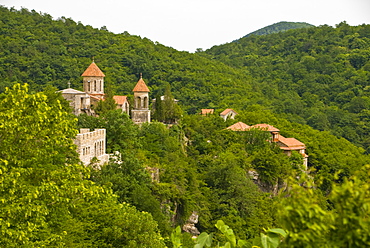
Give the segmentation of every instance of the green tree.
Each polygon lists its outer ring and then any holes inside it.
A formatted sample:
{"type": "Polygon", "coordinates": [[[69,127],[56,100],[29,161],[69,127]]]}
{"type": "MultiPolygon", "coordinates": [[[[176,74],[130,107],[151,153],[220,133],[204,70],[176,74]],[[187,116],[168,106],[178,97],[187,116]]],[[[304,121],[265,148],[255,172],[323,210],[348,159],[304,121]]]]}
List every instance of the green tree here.
{"type": "Polygon", "coordinates": [[[113,95],[109,90],[104,99],[99,101],[98,102],[95,108],[94,107],[95,112],[99,115],[106,113],[109,111],[114,110],[117,108],[117,105],[114,99],[113,100],[113,95]]]}
{"type": "Polygon", "coordinates": [[[154,118],[158,121],[163,122],[167,124],[171,124],[176,123],[178,119],[182,116],[182,111],[180,107],[175,100],[171,92],[171,88],[170,84],[167,84],[166,86],[164,95],[162,100],[162,97],[158,95],[156,98],[155,104],[154,105],[155,109],[154,114],[154,118]]]}
{"type": "Polygon", "coordinates": [[[154,108],[153,119],[159,121],[159,122],[163,122],[165,118],[164,116],[163,105],[162,100],[160,95],[158,94],[155,99],[154,108]]]}
{"type": "Polygon", "coordinates": [[[7,89],[5,93],[0,95],[0,144],[2,148],[0,152],[0,216],[0,245],[4,247],[59,247],[63,246],[74,247],[165,247],[156,225],[150,214],[139,212],[133,207],[126,204],[119,204],[109,188],[98,186],[87,178],[91,177],[89,170],[79,163],[73,139],[78,132],[74,128],[77,120],[73,115],[63,110],[61,103],[56,96],[50,98],[43,93],[29,94],[27,90],[27,85],[22,86],[17,84],[11,89],[7,89]]]}
{"type": "Polygon", "coordinates": [[[362,169],[367,171],[367,176],[364,182],[357,175],[344,179],[342,184],[333,183],[331,192],[326,199],[316,188],[308,176],[302,175],[299,180],[292,179],[286,190],[288,191],[282,193],[279,203],[278,212],[279,223],[284,229],[288,231],[288,235],[282,247],[367,247],[370,243],[370,236],[367,231],[370,225],[369,216],[370,197],[369,193],[368,170],[368,166],[362,169]]]}

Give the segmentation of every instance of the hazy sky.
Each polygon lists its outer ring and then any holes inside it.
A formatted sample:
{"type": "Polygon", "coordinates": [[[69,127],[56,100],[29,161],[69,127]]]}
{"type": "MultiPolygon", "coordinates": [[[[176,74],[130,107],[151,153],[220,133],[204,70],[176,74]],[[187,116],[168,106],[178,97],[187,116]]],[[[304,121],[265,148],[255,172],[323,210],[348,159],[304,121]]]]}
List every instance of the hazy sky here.
{"type": "Polygon", "coordinates": [[[128,32],[133,35],[138,35],[182,51],[194,52],[196,48],[208,49],[214,45],[218,45],[230,42],[258,29],[281,21],[306,22],[317,26],[326,24],[333,26],[343,21],[351,25],[370,24],[370,0],[129,0],[104,0],[100,1],[94,0],[62,0],[58,1],[48,0],[0,0],[0,4],[9,7],[33,9],[38,12],[47,13],[56,18],[64,16],[78,22],[98,28],[106,26],[108,30],[117,33],[128,32]]]}

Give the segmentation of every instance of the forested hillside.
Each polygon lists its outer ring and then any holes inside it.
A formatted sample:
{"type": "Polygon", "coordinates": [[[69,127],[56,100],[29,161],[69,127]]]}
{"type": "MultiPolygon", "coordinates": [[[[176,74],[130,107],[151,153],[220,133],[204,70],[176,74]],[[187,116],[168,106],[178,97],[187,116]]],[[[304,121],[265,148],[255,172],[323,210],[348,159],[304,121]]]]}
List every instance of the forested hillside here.
{"type": "Polygon", "coordinates": [[[353,27],[344,22],[339,24],[335,28],[327,26],[290,30],[286,32],[262,36],[255,36],[241,39],[236,42],[214,47],[206,51],[205,57],[223,62],[228,65],[246,71],[253,79],[253,87],[258,92],[262,92],[265,100],[264,105],[270,106],[273,111],[282,114],[291,121],[307,124],[319,130],[329,131],[333,134],[347,139],[367,149],[369,145],[370,69],[370,25],[364,25],[353,27]]]}
{"type": "Polygon", "coordinates": [[[159,93],[163,94],[166,83],[170,83],[175,97],[180,100],[186,111],[193,114],[201,108],[219,108],[232,107],[242,110],[255,103],[271,108],[275,112],[283,114],[292,121],[307,124],[319,130],[326,130],[339,137],[344,137],[358,145],[368,148],[368,117],[369,95],[368,91],[369,73],[369,25],[353,27],[341,22],[336,28],[325,26],[293,30],[282,33],[244,38],[232,43],[214,47],[203,54],[192,54],[178,51],[126,33],[116,35],[103,29],[99,30],[75,22],[68,18],[61,18],[57,21],[53,21],[51,16],[33,11],[22,10],[18,11],[1,8],[0,23],[0,61],[1,89],[16,82],[29,82],[31,89],[40,90],[46,85],[52,85],[61,89],[66,87],[69,80],[76,89],[81,88],[79,76],[90,62],[93,56],[106,75],[107,87],[115,94],[130,94],[139,74],[143,72],[144,78],[152,91],[153,98],[159,93]]]}
{"type": "Polygon", "coordinates": [[[369,76],[369,43],[370,29],[369,25],[353,27],[341,22],[336,28],[325,26],[292,30],[282,33],[244,38],[232,43],[214,47],[205,53],[192,54],[185,52],[179,52],[171,48],[126,33],[117,35],[107,31],[103,27],[99,30],[75,22],[68,18],[61,18],[57,21],[53,21],[50,15],[24,10],[18,11],[1,8],[0,23],[0,61],[1,89],[16,82],[29,82],[31,89],[40,90],[47,84],[65,89],[69,80],[74,88],[81,89],[80,76],[93,57],[107,76],[106,87],[115,94],[130,94],[139,74],[143,72],[143,77],[151,89],[153,98],[159,93],[163,94],[166,84],[170,83],[175,98],[180,100],[185,110],[190,113],[196,113],[201,108],[227,108],[246,109],[253,104],[260,104],[286,116],[289,120],[310,125],[316,129],[329,131],[367,149],[369,141],[368,108],[370,103],[368,90],[369,76]]]}
{"type": "MultiPolygon", "coordinates": [[[[288,232],[280,247],[366,247],[370,245],[370,219],[369,170],[370,158],[363,149],[347,140],[366,146],[368,104],[367,85],[369,81],[369,26],[350,27],[344,23],[335,28],[325,26],[257,37],[244,38],[237,42],[213,48],[203,53],[189,54],[128,34],[114,34],[102,28],[98,30],[66,18],[54,21],[51,16],[23,9],[19,11],[0,7],[0,245],[6,247],[175,247],[209,247],[210,240],[191,239],[190,233],[173,232],[176,226],[184,226],[192,214],[199,216],[199,222],[194,225],[201,232],[214,233],[212,247],[225,243],[225,247],[268,247],[260,242],[269,228],[280,227],[288,232]],[[165,125],[166,120],[153,114],[154,122],[135,125],[125,113],[108,106],[110,101],[100,102],[99,116],[73,116],[68,104],[55,90],[67,87],[69,80],[73,88],[82,89],[81,74],[91,62],[93,57],[106,76],[106,93],[130,94],[141,72],[152,97],[171,91],[184,111],[175,125],[165,125]],[[108,153],[114,154],[110,162],[98,170],[94,170],[94,161],[86,168],[80,164],[72,140],[79,128],[106,128],[108,153]],[[301,155],[297,151],[287,157],[270,139],[270,133],[261,130],[233,131],[226,129],[238,120],[248,124],[268,123],[278,128],[285,137],[294,137],[306,144],[309,157],[308,171],[304,171],[301,155]],[[233,107],[239,113],[236,120],[224,120],[217,114],[226,107],[233,107]],[[216,114],[205,116],[197,114],[201,108],[216,108],[216,114]],[[215,225],[220,219],[230,227],[215,225]]],[[[273,248],[280,244],[280,236],[273,232],[275,242],[273,248]]]]}
{"type": "Polygon", "coordinates": [[[251,101],[257,101],[261,96],[251,90],[250,79],[246,73],[227,66],[220,62],[214,61],[186,52],[179,52],[174,49],[153,42],[148,39],[130,35],[126,33],[116,35],[103,29],[98,30],[75,22],[68,18],[61,18],[57,21],[53,21],[51,16],[23,9],[19,11],[1,8],[0,23],[0,64],[3,65],[0,70],[0,75],[3,80],[0,85],[0,90],[4,91],[4,86],[13,84],[15,82],[29,82],[31,89],[40,90],[46,85],[53,85],[60,89],[66,88],[69,80],[73,88],[81,89],[80,76],[94,57],[96,62],[106,75],[106,87],[118,94],[130,94],[141,73],[149,87],[153,98],[159,93],[164,93],[166,83],[170,83],[175,97],[180,100],[189,112],[194,113],[202,107],[225,107],[233,103],[233,106],[241,105],[241,107],[251,101]],[[237,88],[237,94],[242,94],[244,99],[235,100],[233,96],[237,88]]]}
{"type": "Polygon", "coordinates": [[[243,38],[254,35],[265,35],[282,32],[292,29],[306,28],[313,27],[315,27],[312,25],[307,23],[297,22],[280,22],[265,27],[257,30],[248,34],[243,37],[241,38],[243,38]]]}

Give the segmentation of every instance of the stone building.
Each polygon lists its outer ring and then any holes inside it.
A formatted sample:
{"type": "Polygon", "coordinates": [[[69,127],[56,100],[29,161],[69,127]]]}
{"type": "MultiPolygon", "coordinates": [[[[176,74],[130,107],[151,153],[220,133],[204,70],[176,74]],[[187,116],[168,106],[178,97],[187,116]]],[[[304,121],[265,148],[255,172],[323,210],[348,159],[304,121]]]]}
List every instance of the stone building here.
{"type": "Polygon", "coordinates": [[[134,105],[132,110],[131,111],[131,117],[134,123],[139,124],[146,122],[150,122],[151,121],[151,117],[149,107],[149,93],[150,91],[142,78],[142,76],[140,76],[140,78],[133,90],[134,94],[134,105]]]}
{"type": "Polygon", "coordinates": [[[232,109],[230,108],[225,109],[222,113],[221,111],[220,115],[225,121],[229,118],[230,119],[234,119],[235,117],[238,113],[232,109]]]}
{"type": "MultiPolygon", "coordinates": [[[[70,88],[70,86],[66,89],[60,91],[62,95],[70,104],[73,114],[78,115],[85,113],[89,115],[96,115],[91,107],[91,106],[97,104],[100,100],[105,100],[104,85],[104,79],[105,75],[93,61],[82,74],[83,80],[83,91],[80,91],[70,88]]],[[[90,164],[92,159],[95,157],[99,160],[97,165],[100,166],[109,161],[109,155],[105,153],[106,141],[106,129],[96,129],[95,131],[91,131],[88,129],[80,129],[80,134],[77,135],[75,142],[81,161],[86,165],[90,164]]],[[[132,110],[132,120],[136,123],[150,122],[149,97],[149,90],[141,76],[133,91],[135,100],[134,108],[132,110]]],[[[130,115],[130,106],[126,96],[113,96],[118,108],[130,115]]]]}
{"type": "Polygon", "coordinates": [[[206,116],[214,114],[214,109],[201,109],[201,113],[200,114],[204,116],[206,116]]]}
{"type": "Polygon", "coordinates": [[[292,151],[296,151],[303,156],[303,165],[305,169],[306,170],[307,170],[308,164],[308,156],[306,153],[306,148],[305,144],[294,138],[286,138],[280,134],[280,130],[273,126],[268,124],[257,124],[250,126],[242,122],[238,122],[228,127],[227,129],[234,131],[248,131],[252,129],[261,129],[259,130],[270,132],[271,136],[271,141],[276,143],[279,147],[280,149],[284,151],[284,153],[290,156],[292,155],[292,151]]]}
{"type": "Polygon", "coordinates": [[[89,165],[94,157],[99,160],[97,164],[99,167],[109,161],[109,156],[106,152],[106,129],[95,129],[94,131],[90,131],[90,129],[86,128],[82,128],[74,141],[77,146],[77,151],[79,155],[80,160],[82,161],[84,165],[89,165]]]}
{"type": "Polygon", "coordinates": [[[129,106],[130,106],[128,101],[127,96],[121,96],[115,95],[114,97],[113,95],[113,100],[114,98],[116,105],[117,103],[117,109],[121,109],[123,113],[124,112],[127,113],[129,116],[129,106]]]}
{"type": "Polygon", "coordinates": [[[80,91],[70,88],[65,89],[60,91],[63,97],[64,98],[68,101],[72,109],[73,114],[78,115],[84,113],[88,115],[93,115],[93,111],[91,109],[91,99],[89,95],[85,92],[80,91]]]}
{"type": "MultiPolygon", "coordinates": [[[[100,101],[104,101],[105,97],[104,88],[104,79],[105,75],[95,63],[94,60],[82,74],[83,91],[76,90],[69,87],[68,89],[61,90],[62,95],[69,103],[72,108],[73,114],[78,115],[85,113],[89,115],[96,115],[90,106],[95,105],[100,101]]],[[[127,96],[113,96],[113,98],[117,104],[117,108],[122,109],[122,113],[123,112],[130,114],[130,105],[127,99],[127,96]]]]}
{"type": "Polygon", "coordinates": [[[88,94],[98,100],[103,100],[105,96],[104,91],[104,79],[105,75],[95,63],[94,61],[93,61],[81,76],[83,77],[83,90],[88,94]]]}

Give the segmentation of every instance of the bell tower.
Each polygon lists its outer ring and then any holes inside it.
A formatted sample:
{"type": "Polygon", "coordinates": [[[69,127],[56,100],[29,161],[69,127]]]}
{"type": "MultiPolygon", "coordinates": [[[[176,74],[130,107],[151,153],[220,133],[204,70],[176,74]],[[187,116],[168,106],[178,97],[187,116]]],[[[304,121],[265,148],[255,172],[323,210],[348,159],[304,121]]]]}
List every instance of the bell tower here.
{"type": "Polygon", "coordinates": [[[90,95],[103,99],[104,97],[104,79],[105,75],[95,63],[94,60],[81,76],[83,77],[83,90],[90,95]]]}
{"type": "Polygon", "coordinates": [[[140,78],[133,90],[134,94],[134,106],[132,110],[131,109],[131,114],[133,122],[137,124],[146,122],[150,122],[149,98],[149,93],[150,91],[142,78],[142,75],[140,75],[140,78]]]}

